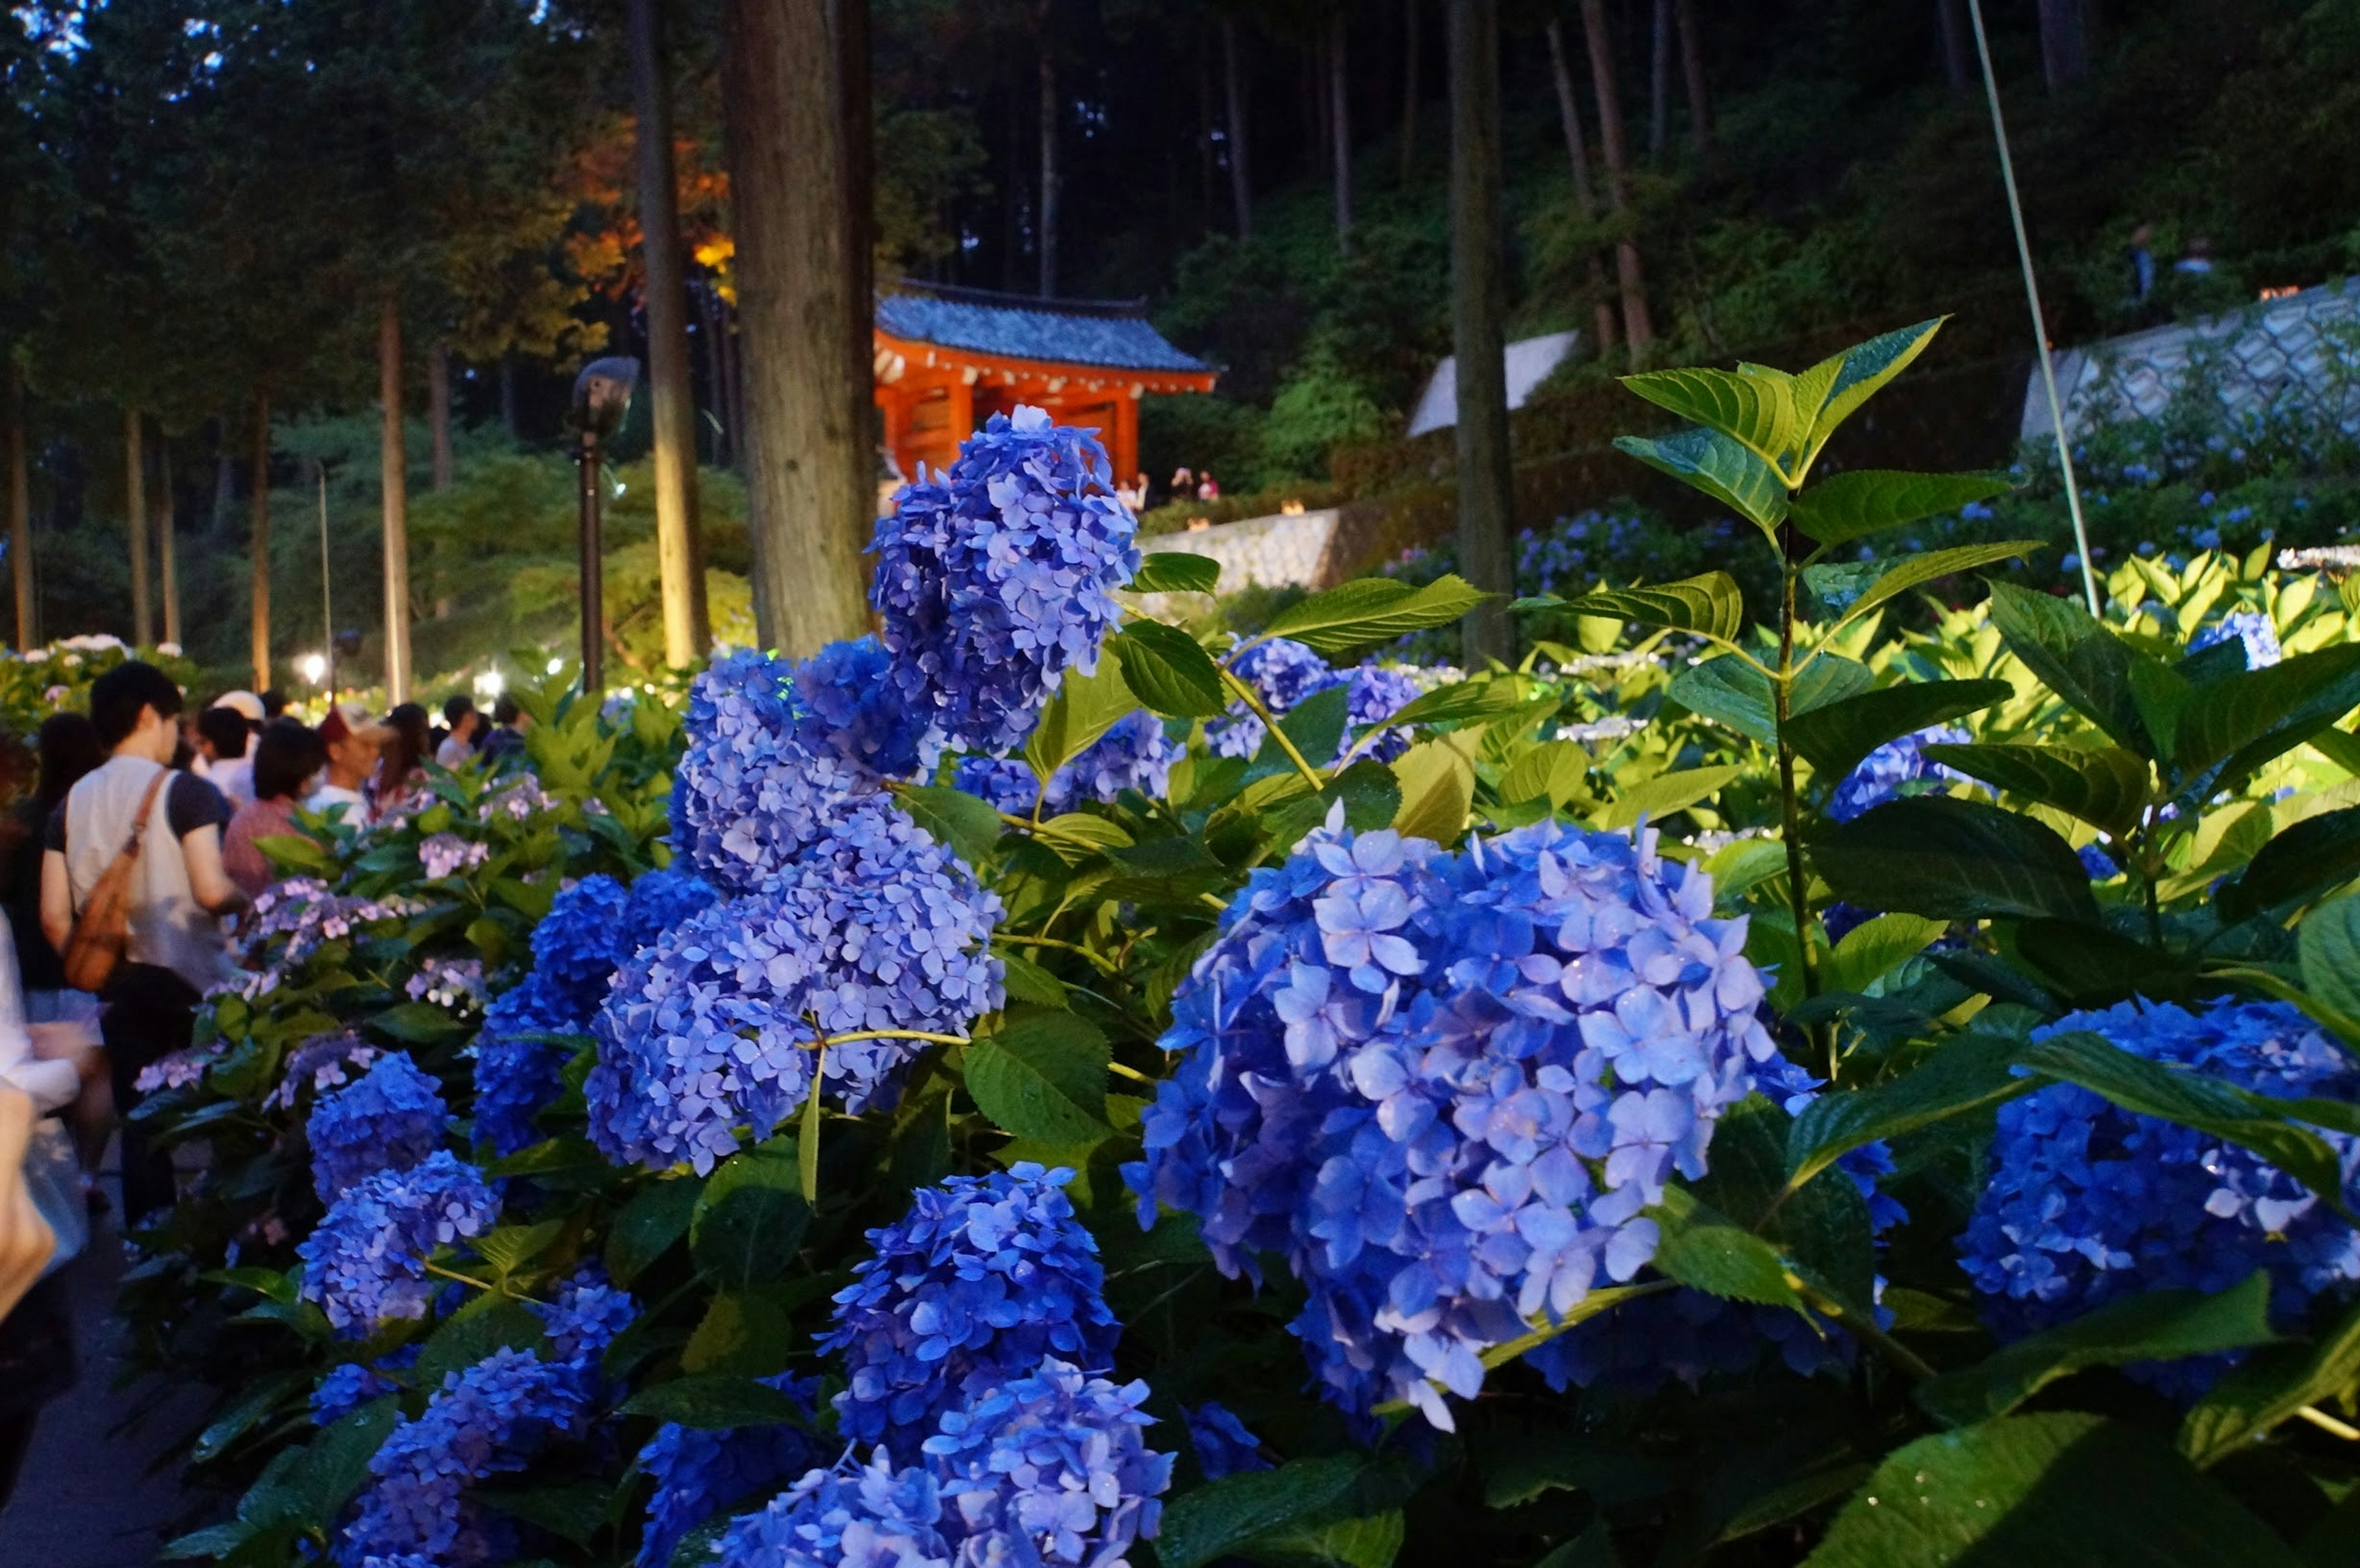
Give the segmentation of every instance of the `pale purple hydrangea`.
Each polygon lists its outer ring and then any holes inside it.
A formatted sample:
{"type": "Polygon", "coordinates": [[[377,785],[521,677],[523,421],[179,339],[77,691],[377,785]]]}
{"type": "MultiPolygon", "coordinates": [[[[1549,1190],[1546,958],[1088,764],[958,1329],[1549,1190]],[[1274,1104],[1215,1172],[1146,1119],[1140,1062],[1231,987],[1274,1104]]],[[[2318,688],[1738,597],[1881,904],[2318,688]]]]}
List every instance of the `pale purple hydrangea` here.
{"type": "Polygon", "coordinates": [[[290,1052],[282,1068],[279,1083],[263,1102],[266,1108],[292,1109],[306,1091],[317,1094],[346,1083],[368,1069],[381,1052],[351,1029],[309,1038],[290,1052]]]}
{"type": "Polygon", "coordinates": [[[475,1010],[482,1003],[484,989],[483,964],[480,959],[430,958],[405,982],[405,995],[414,1001],[423,1001],[460,1014],[475,1010]]]}
{"type": "Polygon", "coordinates": [[[420,863],[430,879],[444,879],[483,864],[489,858],[489,844],[466,840],[456,833],[446,831],[428,836],[419,844],[420,863]]]}

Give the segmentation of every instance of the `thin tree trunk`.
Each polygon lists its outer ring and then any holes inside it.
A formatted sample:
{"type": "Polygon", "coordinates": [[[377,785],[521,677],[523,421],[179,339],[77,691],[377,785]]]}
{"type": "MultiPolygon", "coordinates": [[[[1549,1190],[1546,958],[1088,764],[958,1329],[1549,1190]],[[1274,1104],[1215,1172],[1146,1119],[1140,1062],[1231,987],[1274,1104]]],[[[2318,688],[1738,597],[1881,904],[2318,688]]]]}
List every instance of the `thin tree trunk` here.
{"type": "MultiPolygon", "coordinates": [[[[1577,213],[1586,223],[1595,222],[1598,208],[1589,168],[1587,151],[1576,92],[1567,59],[1560,23],[1552,16],[1546,28],[1550,53],[1553,80],[1569,161],[1577,213]]],[[[1593,352],[1601,358],[1612,350],[1619,337],[1617,319],[1602,260],[1594,249],[1586,254],[1586,273],[1593,310],[1593,352]]]]}
{"type": "Polygon", "coordinates": [[[1456,364],[1458,517],[1460,567],[1473,586],[1500,596],[1469,613],[1462,622],[1462,664],[1472,670],[1491,657],[1513,662],[1513,638],[1504,598],[1513,587],[1510,546],[1513,487],[1504,373],[1505,278],[1503,253],[1497,0],[1453,0],[1448,7],[1450,82],[1452,320],[1456,364]]]}
{"type": "Polygon", "coordinates": [[[708,284],[699,287],[695,291],[707,386],[706,409],[710,416],[712,466],[718,468],[727,464],[725,444],[727,422],[726,401],[722,377],[721,334],[717,322],[717,296],[708,284]]]}
{"type": "Polygon", "coordinates": [[[520,441],[520,432],[514,357],[512,354],[504,354],[499,362],[497,377],[499,403],[503,426],[511,442],[520,441]]]}
{"type": "Polygon", "coordinates": [[[1339,249],[1348,249],[1353,219],[1351,172],[1351,141],[1349,108],[1349,82],[1346,16],[1339,11],[1331,20],[1328,55],[1329,93],[1332,100],[1329,119],[1333,141],[1335,221],[1339,249]]]}
{"type": "Polygon", "coordinates": [[[1971,90],[1972,64],[1963,0],[1934,0],[1946,84],[1953,93],[1966,93],[1971,90]]]}
{"type": "Polygon", "coordinates": [[[723,363],[724,419],[727,426],[729,460],[732,468],[743,472],[748,444],[745,377],[738,332],[738,313],[734,304],[724,299],[718,303],[719,342],[723,363]]]}
{"type": "Polygon", "coordinates": [[[763,643],[804,657],[828,641],[859,637],[868,628],[862,536],[874,504],[874,454],[870,445],[873,320],[868,274],[865,80],[866,0],[726,0],[724,99],[745,339],[747,482],[758,632],[763,643]]]}
{"type": "MultiPolygon", "coordinates": [[[[271,682],[271,568],[269,468],[271,443],[270,402],[268,390],[257,390],[255,400],[252,453],[250,521],[250,651],[257,692],[269,689],[271,682]]],[[[333,637],[333,627],[324,634],[333,637]]]]}
{"type": "Polygon", "coordinates": [[[1670,115],[1670,71],[1673,44],[1673,0],[1652,0],[1648,159],[1660,166],[1665,158],[1668,144],[1670,115]]]}
{"type": "Polygon", "coordinates": [[[141,648],[152,646],[155,637],[150,592],[143,420],[136,407],[125,409],[125,451],[126,494],[126,528],[131,556],[134,645],[141,648]]]}
{"type": "Polygon", "coordinates": [[[2090,58],[2090,29],[2085,0],[2038,0],[2038,24],[2046,83],[2052,92],[2063,92],[2087,74],[2090,58]]]}
{"type": "Polygon", "coordinates": [[[380,380],[385,684],[389,706],[409,700],[410,660],[406,516],[406,450],[403,422],[402,330],[398,301],[389,294],[382,300],[378,338],[380,380]]]}
{"type": "Polygon", "coordinates": [[[1228,154],[1237,234],[1241,238],[1251,237],[1252,208],[1244,91],[1239,59],[1236,20],[1225,14],[1220,22],[1228,128],[1228,154]]]}
{"type": "Polygon", "coordinates": [[[432,489],[437,492],[448,490],[453,483],[452,417],[449,349],[446,342],[438,339],[432,346],[429,356],[429,411],[432,459],[432,489]]]}
{"type": "Polygon", "coordinates": [[[672,668],[694,667],[710,647],[699,512],[695,413],[686,319],[687,284],[680,234],[668,65],[657,0],[630,0],[628,19],[635,114],[653,437],[652,463],[665,660],[672,668]]]}
{"type": "Polygon", "coordinates": [[[1208,230],[1215,202],[1214,185],[1215,130],[1210,71],[1201,39],[1200,46],[1196,51],[1196,79],[1199,116],[1198,153],[1200,187],[1199,208],[1202,222],[1208,230]]]}
{"type": "MultiPolygon", "coordinates": [[[[1040,198],[1036,234],[1039,266],[1039,294],[1044,298],[1054,298],[1058,284],[1058,235],[1060,217],[1061,177],[1058,156],[1061,105],[1055,55],[1043,46],[1038,60],[1039,104],[1040,198]]],[[[1043,7],[1045,27],[1047,7],[1043,7]]]]}
{"type": "Polygon", "coordinates": [[[157,539],[162,609],[162,641],[177,648],[184,648],[177,572],[174,521],[176,508],[169,461],[169,440],[159,441],[157,454],[158,487],[153,500],[153,520],[157,539]]]}
{"type": "Polygon", "coordinates": [[[217,539],[225,528],[229,514],[235,506],[235,460],[227,449],[229,422],[225,418],[216,421],[219,445],[216,457],[214,485],[209,524],[210,530],[217,539]]]}
{"type": "Polygon", "coordinates": [[[1689,114],[1692,147],[1700,162],[1710,158],[1714,144],[1713,117],[1704,64],[1700,27],[1696,18],[1692,0],[1675,0],[1683,74],[1689,114]]]}
{"type": "Polygon", "coordinates": [[[21,371],[11,363],[7,375],[6,437],[8,535],[16,617],[16,644],[20,654],[33,649],[36,620],[28,467],[25,422],[25,402],[21,371]]]}
{"type": "Polygon", "coordinates": [[[1404,80],[1400,152],[1400,178],[1404,186],[1410,181],[1415,156],[1417,111],[1421,93],[1420,45],[1422,29],[1419,0],[1404,0],[1404,80]]]}
{"type": "Polygon", "coordinates": [[[1622,308],[1623,333],[1634,365],[1641,362],[1654,336],[1636,237],[1628,232],[1631,221],[1625,134],[1611,38],[1608,33],[1603,0],[1582,0],[1581,8],[1601,122],[1601,147],[1607,176],[1609,204],[1626,232],[1616,242],[1616,265],[1622,308]]]}

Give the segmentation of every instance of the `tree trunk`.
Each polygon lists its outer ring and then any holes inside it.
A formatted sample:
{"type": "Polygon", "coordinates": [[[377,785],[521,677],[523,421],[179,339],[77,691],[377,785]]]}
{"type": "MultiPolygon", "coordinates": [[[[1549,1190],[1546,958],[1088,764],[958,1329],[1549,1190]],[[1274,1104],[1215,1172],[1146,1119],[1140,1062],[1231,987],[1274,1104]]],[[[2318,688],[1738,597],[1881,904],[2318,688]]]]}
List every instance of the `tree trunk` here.
{"type": "Polygon", "coordinates": [[[680,234],[668,68],[657,0],[630,0],[628,19],[635,114],[653,438],[652,465],[666,664],[678,669],[700,664],[710,645],[699,513],[695,414],[686,319],[687,284],[680,234]]]}
{"type": "Polygon", "coordinates": [[[711,432],[711,463],[716,469],[726,465],[727,402],[724,389],[717,294],[707,283],[695,291],[707,386],[707,409],[711,432]]]}
{"type": "Polygon", "coordinates": [[[151,647],[155,637],[149,581],[143,420],[137,408],[126,408],[125,414],[125,451],[126,494],[126,528],[130,551],[133,605],[133,645],[138,648],[151,647]]]}
{"type": "Polygon", "coordinates": [[[763,643],[799,657],[867,630],[863,532],[874,507],[874,454],[870,444],[873,309],[868,277],[866,0],[726,0],[724,99],[745,352],[747,483],[758,632],[763,643]]]}
{"type": "Polygon", "coordinates": [[[1198,147],[1200,224],[1208,231],[1215,202],[1214,186],[1215,125],[1209,63],[1200,37],[1199,47],[1195,50],[1199,122],[1198,147]]]}
{"type": "Polygon", "coordinates": [[[1400,151],[1400,179],[1404,186],[1410,181],[1414,161],[1417,112],[1421,92],[1420,49],[1422,18],[1418,0],[1404,0],[1404,79],[1400,151]]]}
{"type": "Polygon", "coordinates": [[[1693,0],[1675,0],[1683,74],[1690,118],[1691,145],[1700,162],[1710,158],[1714,145],[1713,119],[1704,64],[1700,27],[1695,16],[1693,0]]]}
{"type": "Polygon", "coordinates": [[[1505,282],[1503,247],[1497,0],[1455,0],[1448,6],[1451,136],[1450,213],[1459,541],[1461,568],[1473,586],[1500,596],[1470,612],[1462,622],[1461,663],[1473,670],[1492,657],[1513,663],[1513,637],[1503,597],[1513,588],[1510,543],[1513,485],[1504,371],[1505,282]]]}
{"type": "Polygon", "coordinates": [[[1654,336],[1638,245],[1629,227],[1633,220],[1630,205],[1625,134],[1611,39],[1608,33],[1603,0],[1582,0],[1581,8],[1601,122],[1601,146],[1607,177],[1609,205],[1625,229],[1615,248],[1624,336],[1634,365],[1641,363],[1654,336]]]}
{"type": "Polygon", "coordinates": [[[1237,25],[1234,17],[1225,14],[1220,22],[1228,128],[1228,154],[1237,234],[1242,239],[1251,236],[1251,195],[1244,91],[1238,53],[1237,25]]]}
{"type": "Polygon", "coordinates": [[[16,644],[19,653],[29,653],[34,647],[35,610],[28,465],[25,425],[25,403],[21,372],[12,364],[8,369],[6,419],[8,536],[16,618],[16,644]]]}
{"type": "MultiPolygon", "coordinates": [[[[1560,23],[1552,16],[1546,28],[1550,53],[1552,74],[1569,161],[1577,213],[1586,223],[1595,221],[1598,204],[1589,171],[1585,141],[1575,88],[1566,56],[1560,23]]],[[[1593,313],[1593,353],[1602,358],[1619,340],[1617,319],[1601,259],[1594,249],[1586,256],[1586,270],[1593,313]]]]}
{"type": "Polygon", "coordinates": [[[381,413],[381,482],[382,502],[385,681],[388,706],[409,701],[410,667],[406,514],[406,448],[403,424],[402,330],[398,301],[389,294],[382,300],[378,337],[381,413]]]}
{"type": "MultiPolygon", "coordinates": [[[[1058,288],[1058,237],[1060,215],[1061,177],[1058,157],[1061,102],[1054,53],[1043,46],[1038,60],[1039,103],[1040,197],[1036,235],[1039,267],[1039,294],[1044,298],[1054,298],[1058,288]]],[[[1044,29],[1047,20],[1045,5],[1043,16],[1044,29]]]]}
{"type": "Polygon", "coordinates": [[[503,354],[498,365],[498,393],[502,422],[507,434],[512,442],[520,441],[520,434],[514,357],[512,354],[503,354]]]}
{"type": "Polygon", "coordinates": [[[1946,84],[1952,93],[1963,94],[1971,91],[1974,69],[1972,49],[1967,27],[1963,0],[1934,0],[1939,38],[1946,84]]]}
{"type": "Polygon", "coordinates": [[[747,423],[743,357],[739,348],[738,316],[735,305],[726,299],[718,302],[719,343],[723,365],[723,418],[727,427],[730,466],[742,473],[746,462],[747,423]]]}
{"type": "Polygon", "coordinates": [[[167,440],[158,444],[158,490],[153,499],[153,519],[157,541],[162,610],[162,642],[184,648],[177,572],[174,521],[176,506],[169,462],[169,445],[167,440]]]}
{"type": "Polygon", "coordinates": [[[2090,60],[2091,30],[2086,0],[2038,0],[2038,23],[2046,83],[2052,92],[2062,92],[2087,75],[2090,60]]]}
{"type": "Polygon", "coordinates": [[[431,347],[429,358],[429,414],[432,458],[432,489],[437,492],[448,490],[452,486],[453,467],[451,420],[450,353],[447,343],[438,339],[431,347]]]}
{"type": "Polygon", "coordinates": [[[1673,0],[1652,0],[1648,159],[1660,166],[1667,151],[1670,117],[1670,67],[1673,41],[1673,0]]]}
{"type": "Polygon", "coordinates": [[[1335,217],[1338,249],[1348,249],[1353,216],[1346,17],[1340,11],[1331,20],[1328,55],[1329,96],[1332,100],[1329,119],[1333,143],[1335,217]]]}
{"type": "Polygon", "coordinates": [[[257,692],[269,689],[271,682],[271,572],[269,466],[271,444],[270,403],[268,390],[257,390],[255,399],[250,510],[250,651],[257,692]]]}

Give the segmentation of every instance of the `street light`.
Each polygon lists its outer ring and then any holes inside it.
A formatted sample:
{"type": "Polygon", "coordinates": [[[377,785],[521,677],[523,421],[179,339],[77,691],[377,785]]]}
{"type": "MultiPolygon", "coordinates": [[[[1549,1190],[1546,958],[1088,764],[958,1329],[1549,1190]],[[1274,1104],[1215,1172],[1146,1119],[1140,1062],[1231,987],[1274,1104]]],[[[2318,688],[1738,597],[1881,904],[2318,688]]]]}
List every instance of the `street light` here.
{"type": "Polygon", "coordinates": [[[308,681],[314,685],[321,685],[324,681],[328,669],[328,660],[322,653],[312,652],[301,656],[298,661],[298,672],[308,681]]]}
{"type": "Polygon", "coordinates": [[[600,444],[611,439],[622,425],[640,369],[635,358],[616,355],[590,362],[579,374],[574,386],[569,422],[576,433],[580,529],[582,688],[585,694],[603,688],[603,586],[598,479],[600,444]]]}

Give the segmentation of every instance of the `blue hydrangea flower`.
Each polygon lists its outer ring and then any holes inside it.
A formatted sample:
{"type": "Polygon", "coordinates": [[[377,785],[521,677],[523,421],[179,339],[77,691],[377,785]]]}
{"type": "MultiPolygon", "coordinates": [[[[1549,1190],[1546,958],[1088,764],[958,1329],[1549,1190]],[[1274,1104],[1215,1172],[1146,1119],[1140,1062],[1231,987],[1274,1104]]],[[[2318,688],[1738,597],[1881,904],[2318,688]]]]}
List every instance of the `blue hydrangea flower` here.
{"type": "Polygon", "coordinates": [[[1022,760],[970,754],[959,757],[953,771],[953,786],[983,800],[1007,814],[1030,817],[1041,799],[1040,784],[1031,767],[1022,760]]]}
{"type": "MultiPolygon", "coordinates": [[[[1276,637],[1256,644],[1230,660],[1231,670],[1251,687],[1273,716],[1283,717],[1304,699],[1338,682],[1338,675],[1323,657],[1304,644],[1284,637],[1276,637]]],[[[1240,701],[1231,703],[1227,716],[1207,724],[1207,742],[1218,756],[1251,757],[1261,747],[1267,733],[1262,721],[1240,701]]]]}
{"type": "Polygon", "coordinates": [[[1482,1352],[1565,1313],[1601,1280],[1628,1281],[1654,1256],[1655,1225],[1643,1216],[1674,1171],[1699,1177],[1717,1116],[1752,1090],[1754,1067],[1775,1053],[1755,1015],[1765,988],[1743,953],[1745,921],[1714,919],[1710,879],[1691,866],[1674,873],[1655,856],[1653,834],[1585,833],[1543,822],[1448,854],[1427,841],[1344,829],[1339,811],[1282,866],[1257,870],[1231,901],[1217,941],[1175,994],[1164,1047],[1181,1058],[1143,1117],[1145,1160],[1124,1169],[1150,1223],[1159,1203],[1197,1214],[1203,1238],[1226,1273],[1253,1273],[1257,1254],[1277,1253],[1310,1292],[1295,1325],[1327,1396],[1356,1414],[1385,1399],[1408,1399],[1446,1430],[1452,1417],[1431,1378],[1462,1398],[1480,1389],[1482,1352]]]}
{"type": "Polygon", "coordinates": [[[560,891],[532,933],[533,971],[544,996],[557,1003],[575,1027],[585,1021],[603,998],[609,980],[624,955],[619,941],[628,898],[622,885],[612,877],[594,874],[560,891]]]}
{"type": "MultiPolygon", "coordinates": [[[[1405,669],[1364,663],[1348,672],[1350,685],[1347,731],[1341,746],[1349,748],[1353,735],[1371,725],[1380,724],[1423,692],[1417,678],[1405,669]]],[[[1361,755],[1381,762],[1390,762],[1408,750],[1412,739],[1407,728],[1385,728],[1361,748],[1361,755]]]]}
{"type": "Polygon", "coordinates": [[[570,1051],[544,1036],[580,1033],[586,1028],[585,1018],[574,1013],[569,999],[558,994],[538,969],[522,983],[491,1000],[474,1046],[475,1101],[474,1108],[475,1137],[503,1158],[541,1140],[543,1136],[534,1118],[563,1094],[562,1072],[570,1051]]]}
{"type": "Polygon", "coordinates": [[[1227,1406],[1211,1400],[1183,1410],[1185,1425],[1202,1474],[1208,1482],[1236,1473],[1273,1468],[1262,1453],[1261,1442],[1227,1406]]]}
{"type": "Polygon", "coordinates": [[[1102,1298],[1103,1273],[1091,1236],[1077,1221],[1063,1189],[1074,1173],[1020,1162],[1009,1171],[957,1178],[916,1192],[902,1221],[868,1233],[875,1254],[856,1268],[856,1280],[836,1295],[835,1327],[821,1346],[843,1354],[849,1385],[835,1400],[842,1432],[859,1443],[887,1444],[898,1457],[911,1458],[947,1410],[1038,1367],[1044,1355],[1055,1355],[1093,1372],[1109,1367],[1119,1327],[1102,1298]]]}
{"type": "Polygon", "coordinates": [[[866,1466],[812,1470],[764,1508],[736,1519],[716,1546],[716,1563],[778,1565],[781,1568],[951,1568],[954,1549],[945,1538],[945,1512],[938,1486],[927,1470],[917,1466],[896,1470],[881,1449],[866,1466]]]}
{"type": "Polygon", "coordinates": [[[718,896],[713,886],[687,872],[671,869],[647,871],[633,881],[628,890],[618,951],[627,957],[650,945],[664,932],[713,903],[718,896]]]}
{"type": "Polygon", "coordinates": [[[904,778],[933,766],[943,747],[942,738],[915,714],[894,680],[893,661],[874,636],[829,644],[795,670],[794,689],[807,713],[802,724],[807,736],[821,741],[879,777],[904,778]]]}
{"type": "Polygon", "coordinates": [[[325,1429],[357,1407],[383,1395],[398,1391],[402,1385],[390,1374],[410,1369],[417,1361],[421,1347],[409,1344],[373,1363],[353,1362],[338,1364],[322,1375],[309,1402],[314,1425],[325,1429]]]}
{"type": "Polygon", "coordinates": [[[1162,721],[1142,709],[1125,717],[1053,776],[1045,794],[1051,812],[1067,812],[1086,801],[1111,802],[1127,788],[1155,800],[1166,792],[1170,767],[1183,753],[1169,742],[1162,721]]]}
{"type": "Polygon", "coordinates": [[[594,1368],[616,1337],[638,1317],[638,1307],[628,1291],[609,1282],[600,1264],[588,1262],[558,1287],[554,1301],[545,1304],[536,1303],[530,1309],[544,1323],[556,1360],[582,1368],[594,1368]]]}
{"type": "Polygon", "coordinates": [[[1972,741],[1970,733],[1957,726],[1935,725],[1898,738],[1875,748],[1836,786],[1826,811],[1830,819],[1841,822],[1852,820],[1878,804],[1945,783],[1968,781],[1966,776],[1923,756],[1922,747],[1928,743],[1962,744],[1972,741]]]}
{"type": "MultiPolygon", "coordinates": [[[[2264,1268],[2271,1274],[2273,1314],[2291,1329],[2316,1296],[2344,1297],[2360,1279],[2360,1236],[2311,1191],[2254,1153],[2193,1129],[2125,1111],[2089,1091],[2060,1083],[2001,1106],[1988,1185],[1958,1246],[1992,1330],[2009,1341],[2055,1326],[2126,1293],[2170,1287],[2218,1292],[2264,1268]]],[[[2194,1014],[2176,1006],[2131,1004],[2070,1015],[2034,1036],[2088,1029],[2132,1054],[2277,1098],[2360,1099],[2360,1069],[2312,1023],[2289,1005],[2220,1002],[2194,1014]]],[[[2187,1399],[2202,1393],[2233,1357],[2206,1357],[2132,1369],[2160,1390],[2187,1399]]],[[[2346,1202],[2360,1201],[2360,1138],[2320,1131],[2340,1160],[2346,1202]]]]}
{"type": "Polygon", "coordinates": [[[2267,615],[2254,610],[2235,610],[2199,630],[2189,645],[2191,654],[2225,642],[2234,641],[2243,645],[2247,670],[2257,670],[2277,664],[2282,659],[2282,649],[2273,624],[2267,615]]]}
{"type": "Polygon", "coordinates": [[[482,1235],[497,1221],[498,1203],[480,1172],[446,1150],[437,1150],[413,1168],[382,1170],[336,1196],[317,1228],[296,1249],[304,1261],[301,1296],[320,1303],[336,1332],[344,1338],[365,1338],[388,1319],[424,1317],[431,1294],[424,1264],[434,1248],[482,1235]]]}
{"type": "Polygon", "coordinates": [[[2120,868],[2100,844],[2093,842],[2081,845],[2076,855],[2092,881],[2107,881],[2122,874],[2120,868]]]}
{"type": "Polygon", "coordinates": [[[636,1568],[668,1568],[679,1541],[709,1520],[825,1465],[831,1455],[812,1426],[820,1381],[781,1374],[760,1380],[788,1395],[803,1412],[803,1423],[704,1431],[666,1422],[640,1452],[636,1464],[654,1485],[636,1568]]]}
{"type": "Polygon", "coordinates": [[[907,703],[965,749],[1002,755],[1021,745],[1067,670],[1094,672],[1102,639],[1120,616],[1112,594],[1136,574],[1135,521],[1114,498],[1105,451],[1090,434],[1053,424],[1044,411],[1021,406],[1011,417],[997,413],[966,442],[949,472],[903,487],[891,513],[879,519],[870,550],[878,558],[871,593],[896,683],[907,703]]]}
{"type": "Polygon", "coordinates": [[[358,1081],[319,1098],[306,1123],[315,1191],[324,1203],[380,1171],[409,1169],[426,1158],[439,1145],[451,1119],[436,1081],[417,1068],[405,1051],[382,1055],[358,1081]]]}

